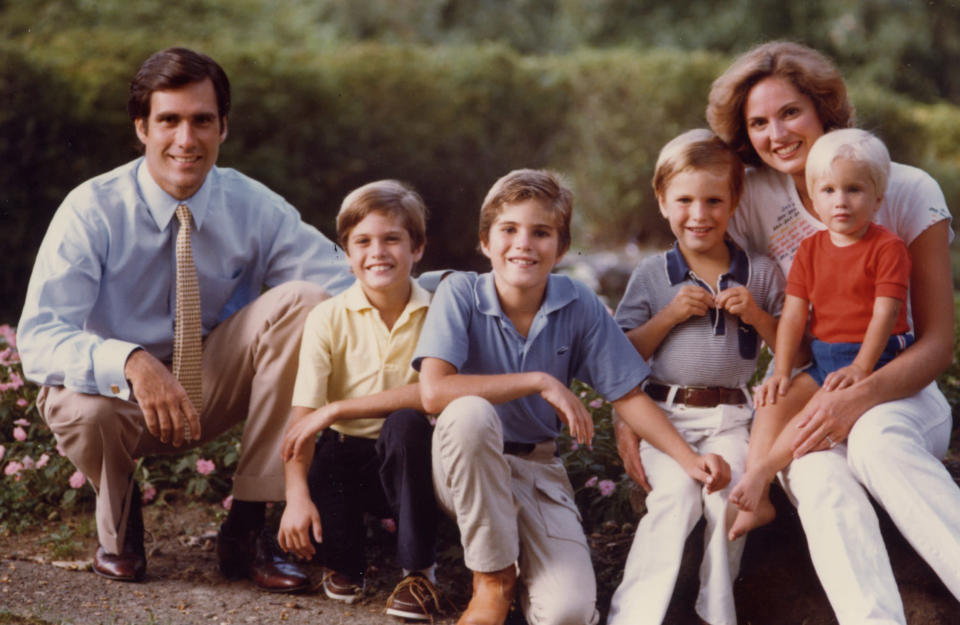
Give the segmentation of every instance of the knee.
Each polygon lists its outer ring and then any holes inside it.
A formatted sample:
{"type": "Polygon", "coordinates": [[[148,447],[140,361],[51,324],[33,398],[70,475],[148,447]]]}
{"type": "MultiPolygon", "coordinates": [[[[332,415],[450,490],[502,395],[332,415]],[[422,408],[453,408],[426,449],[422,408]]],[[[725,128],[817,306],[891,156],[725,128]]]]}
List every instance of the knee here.
{"type": "Polygon", "coordinates": [[[404,449],[429,450],[429,445],[432,429],[425,415],[415,409],[403,409],[392,413],[385,419],[377,445],[385,450],[404,449]]]}
{"type": "Polygon", "coordinates": [[[531,625],[589,625],[596,622],[595,596],[584,591],[582,585],[566,592],[559,592],[551,595],[549,601],[535,606],[531,605],[529,614],[525,615],[531,625]]]}
{"type": "Polygon", "coordinates": [[[301,280],[292,280],[276,286],[267,292],[271,297],[276,299],[279,306],[292,311],[305,314],[311,310],[319,303],[330,297],[326,290],[316,284],[301,280]]]}
{"type": "Polygon", "coordinates": [[[496,439],[496,445],[502,445],[502,430],[498,415],[490,402],[482,398],[474,396],[465,396],[450,402],[437,419],[436,434],[442,441],[455,444],[465,450],[483,447],[492,439],[496,439]]]}
{"type": "Polygon", "coordinates": [[[843,458],[833,451],[811,452],[793,460],[789,468],[788,486],[796,499],[799,510],[823,508],[835,508],[847,500],[850,488],[860,488],[849,471],[843,458]]]}

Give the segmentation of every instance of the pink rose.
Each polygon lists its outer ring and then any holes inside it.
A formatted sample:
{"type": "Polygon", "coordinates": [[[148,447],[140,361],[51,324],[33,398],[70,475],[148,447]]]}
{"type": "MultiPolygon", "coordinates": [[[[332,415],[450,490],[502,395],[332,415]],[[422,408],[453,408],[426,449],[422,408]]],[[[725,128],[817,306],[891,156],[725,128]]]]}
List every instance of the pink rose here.
{"type": "Polygon", "coordinates": [[[579,445],[577,441],[573,440],[570,444],[570,450],[575,451],[579,449],[579,445]]]}
{"type": "Polygon", "coordinates": [[[397,527],[395,520],[391,518],[381,519],[381,528],[390,533],[396,533],[397,527]]]}
{"type": "Polygon", "coordinates": [[[596,476],[591,476],[584,484],[584,486],[588,488],[596,486],[598,482],[598,477],[596,476]]]}
{"type": "Polygon", "coordinates": [[[6,386],[6,390],[16,390],[20,388],[25,384],[21,376],[14,372],[9,373],[9,380],[6,386]]]}
{"type": "Polygon", "coordinates": [[[6,466],[4,470],[4,474],[8,476],[16,475],[23,469],[23,465],[21,463],[14,461],[10,461],[6,466]]]}
{"type": "Polygon", "coordinates": [[[143,490],[141,499],[143,503],[148,503],[155,499],[157,492],[156,488],[148,482],[143,485],[143,490]]]}
{"type": "Polygon", "coordinates": [[[14,424],[26,427],[30,425],[30,422],[23,418],[21,418],[14,421],[14,424]]]}
{"type": "Polygon", "coordinates": [[[13,429],[13,437],[18,441],[25,441],[27,437],[26,431],[22,427],[18,426],[13,429]]]}
{"type": "Polygon", "coordinates": [[[598,409],[602,407],[604,402],[602,399],[598,398],[589,402],[588,406],[593,409],[598,409]]]}
{"type": "Polygon", "coordinates": [[[196,468],[197,472],[203,475],[208,475],[213,472],[215,468],[215,464],[213,461],[201,458],[197,460],[196,464],[196,468]]]}
{"type": "Polygon", "coordinates": [[[222,500],[222,507],[227,510],[230,510],[232,506],[233,498],[234,500],[233,495],[228,496],[222,500]]]}
{"type": "Polygon", "coordinates": [[[25,470],[33,470],[36,466],[36,462],[29,455],[22,457],[22,465],[25,470]]]}
{"type": "Polygon", "coordinates": [[[36,468],[39,469],[45,467],[48,463],[51,457],[47,453],[43,453],[39,459],[36,464],[36,468]]]}
{"type": "Polygon", "coordinates": [[[86,480],[85,475],[81,471],[77,470],[71,475],[69,479],[69,483],[70,487],[76,489],[81,488],[85,484],[86,480]]]}
{"type": "Polygon", "coordinates": [[[8,324],[0,325],[0,337],[2,337],[10,347],[16,347],[16,336],[15,332],[12,327],[8,324]]]}
{"type": "Polygon", "coordinates": [[[21,408],[26,408],[29,404],[29,403],[26,399],[22,398],[18,398],[16,402],[16,405],[21,408]]]}
{"type": "Polygon", "coordinates": [[[616,485],[613,481],[609,480],[601,480],[597,485],[600,492],[602,496],[607,497],[611,495],[616,490],[616,485]]]}

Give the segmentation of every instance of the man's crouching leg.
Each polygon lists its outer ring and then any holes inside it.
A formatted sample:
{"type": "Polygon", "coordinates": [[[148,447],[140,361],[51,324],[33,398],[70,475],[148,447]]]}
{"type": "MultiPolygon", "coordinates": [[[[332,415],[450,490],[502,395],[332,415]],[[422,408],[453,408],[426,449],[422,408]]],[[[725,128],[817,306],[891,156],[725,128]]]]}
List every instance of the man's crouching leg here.
{"type": "Polygon", "coordinates": [[[132,479],[138,443],[146,431],[141,411],[135,403],[115,398],[76,392],[60,387],[45,386],[41,389],[37,402],[39,412],[50,427],[62,451],[88,479],[96,492],[96,519],[99,544],[93,559],[93,570],[101,576],[122,581],[141,581],[145,574],[144,530],[139,490],[132,479]]]}
{"type": "Polygon", "coordinates": [[[245,421],[241,444],[241,454],[234,477],[233,504],[227,519],[221,527],[218,539],[219,570],[228,578],[250,578],[262,589],[274,592],[293,592],[309,588],[309,580],[299,566],[285,559],[276,544],[274,530],[264,528],[265,502],[284,500],[284,478],[280,448],[290,409],[302,331],[307,314],[328,296],[323,289],[313,283],[294,281],[273,288],[220,324],[205,340],[203,358],[204,392],[204,438],[213,438],[239,421],[245,421]]]}
{"type": "Polygon", "coordinates": [[[474,572],[472,598],[459,623],[463,625],[503,625],[514,597],[519,543],[516,508],[511,487],[511,469],[503,454],[503,436],[500,421],[491,403],[478,397],[462,397],[450,403],[439,417],[432,443],[434,487],[440,507],[458,523],[466,566],[474,572]]]}

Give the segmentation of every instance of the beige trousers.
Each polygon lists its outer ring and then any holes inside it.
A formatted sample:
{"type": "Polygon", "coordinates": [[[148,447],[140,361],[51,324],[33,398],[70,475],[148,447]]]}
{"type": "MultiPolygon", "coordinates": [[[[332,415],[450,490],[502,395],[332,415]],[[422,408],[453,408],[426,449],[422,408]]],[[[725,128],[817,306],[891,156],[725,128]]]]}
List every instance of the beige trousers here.
{"type": "Polygon", "coordinates": [[[251,501],[275,501],[284,499],[284,478],[280,447],[291,404],[303,324],[309,311],[328,296],[320,286],[296,280],[273,288],[217,326],[203,341],[203,407],[199,410],[203,438],[180,447],[165,444],[147,431],[140,408],[135,402],[72,391],[63,387],[45,386],[38,395],[38,408],[67,457],[88,477],[97,493],[96,514],[99,542],[109,554],[121,552],[133,483],[131,478],[138,457],[162,453],[178,453],[214,439],[235,424],[245,420],[238,463],[234,476],[233,494],[237,499],[251,501]]]}
{"type": "Polygon", "coordinates": [[[551,441],[538,444],[532,453],[524,456],[504,455],[501,422],[492,404],[478,397],[462,397],[450,403],[439,417],[432,442],[434,485],[439,505],[459,525],[466,566],[473,571],[492,572],[517,563],[522,587],[520,598],[525,617],[531,625],[588,625],[596,622],[596,585],[588,548],[568,477],[551,441]]]}

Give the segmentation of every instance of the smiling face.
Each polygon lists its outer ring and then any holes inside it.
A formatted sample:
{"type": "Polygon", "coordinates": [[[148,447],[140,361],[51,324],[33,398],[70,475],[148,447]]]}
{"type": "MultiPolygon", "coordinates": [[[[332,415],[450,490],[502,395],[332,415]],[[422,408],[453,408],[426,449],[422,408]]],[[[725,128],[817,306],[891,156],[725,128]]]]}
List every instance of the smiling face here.
{"type": "Polygon", "coordinates": [[[404,297],[408,296],[410,274],[413,266],[423,255],[423,246],[414,250],[411,238],[401,218],[384,211],[377,210],[369,213],[350,232],[347,239],[346,254],[351,271],[361,283],[361,287],[372,302],[382,301],[382,296],[398,295],[404,297]]]}
{"type": "Polygon", "coordinates": [[[882,201],[882,193],[878,192],[868,167],[861,163],[845,158],[838,158],[833,161],[828,169],[811,185],[811,194],[815,210],[823,223],[827,226],[834,245],[845,246],[860,240],[866,231],[882,201]]]}
{"type": "Polygon", "coordinates": [[[145,147],[146,164],[151,175],[161,188],[176,199],[181,200],[191,197],[200,187],[217,160],[220,145],[227,136],[226,118],[219,118],[216,94],[211,79],[195,82],[176,89],[154,91],[151,95],[149,119],[139,118],[135,120],[136,134],[145,147]]]}
{"type": "Polygon", "coordinates": [[[734,208],[730,191],[729,170],[723,167],[706,168],[687,168],[674,175],[662,196],[658,198],[661,213],[669,222],[671,230],[676,237],[681,251],[690,264],[697,258],[710,259],[726,259],[727,250],[724,240],[728,222],[734,208]]]}
{"type": "Polygon", "coordinates": [[[789,174],[795,178],[800,177],[800,187],[808,153],[815,141],[825,132],[812,99],[801,92],[787,79],[777,76],[771,76],[760,81],[749,91],[744,108],[745,122],[749,139],[758,156],[765,164],[778,171],[789,174]]]}
{"type": "Polygon", "coordinates": [[[537,298],[538,305],[550,273],[565,251],[561,249],[558,228],[553,213],[547,209],[539,199],[528,199],[519,202],[504,204],[499,214],[493,222],[485,241],[481,241],[481,250],[491,261],[497,288],[502,298],[508,290],[511,295],[529,295],[537,298]]]}

